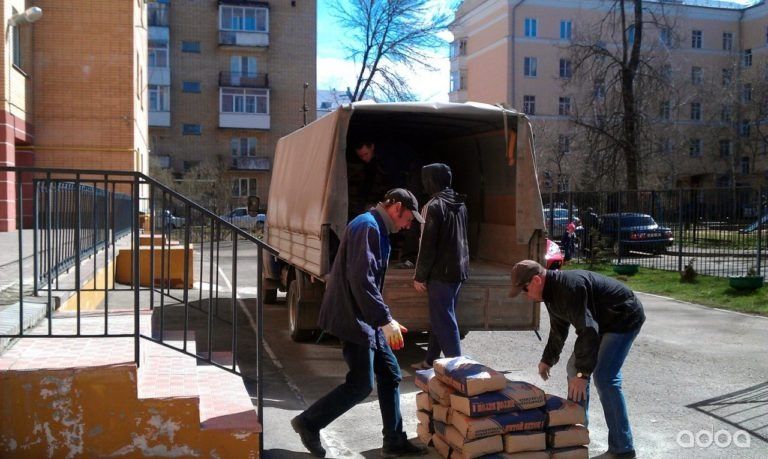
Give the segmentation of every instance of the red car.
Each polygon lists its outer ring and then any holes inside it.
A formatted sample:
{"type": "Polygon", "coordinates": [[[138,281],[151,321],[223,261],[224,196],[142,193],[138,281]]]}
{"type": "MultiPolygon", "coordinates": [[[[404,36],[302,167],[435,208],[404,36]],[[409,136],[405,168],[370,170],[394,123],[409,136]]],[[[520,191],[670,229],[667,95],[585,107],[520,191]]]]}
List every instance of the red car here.
{"type": "Polygon", "coordinates": [[[546,269],[551,269],[553,270],[561,268],[565,262],[563,254],[557,243],[549,239],[546,239],[546,252],[545,257],[546,269]]]}

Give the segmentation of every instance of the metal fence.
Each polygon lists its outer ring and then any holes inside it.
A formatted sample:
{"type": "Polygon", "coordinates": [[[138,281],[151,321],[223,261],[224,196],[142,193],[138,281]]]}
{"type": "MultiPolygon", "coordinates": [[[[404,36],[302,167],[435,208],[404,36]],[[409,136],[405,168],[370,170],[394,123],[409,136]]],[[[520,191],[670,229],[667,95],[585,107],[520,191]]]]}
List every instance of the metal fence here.
{"type": "Polygon", "coordinates": [[[577,227],[578,242],[575,257],[586,258],[599,248],[617,263],[634,263],[651,268],[679,271],[692,260],[694,269],[701,274],[723,277],[762,273],[768,240],[765,225],[768,221],[768,204],[765,190],[752,188],[719,188],[715,189],[689,189],[634,191],[574,192],[543,192],[546,229],[551,239],[559,242],[570,221],[577,227]],[[658,226],[634,226],[641,220],[632,214],[643,214],[651,217],[658,226]],[[667,241],[648,244],[651,238],[665,239],[667,241]],[[624,223],[620,225],[610,224],[618,219],[624,223]]]}

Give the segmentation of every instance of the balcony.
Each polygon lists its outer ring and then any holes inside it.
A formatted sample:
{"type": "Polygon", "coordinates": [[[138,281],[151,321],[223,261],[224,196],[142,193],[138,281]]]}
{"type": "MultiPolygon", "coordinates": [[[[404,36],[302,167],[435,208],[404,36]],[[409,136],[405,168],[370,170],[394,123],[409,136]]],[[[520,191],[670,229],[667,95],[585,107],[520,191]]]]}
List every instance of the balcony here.
{"type": "Polygon", "coordinates": [[[220,72],[219,77],[219,87],[236,87],[259,88],[269,88],[269,78],[267,73],[261,74],[242,72],[220,72]]]}
{"type": "Polygon", "coordinates": [[[270,114],[248,113],[230,113],[220,112],[219,125],[220,128],[251,129],[255,129],[266,130],[270,129],[270,114]]]}
{"type": "Polygon", "coordinates": [[[269,47],[269,32],[250,32],[242,31],[220,30],[219,33],[219,44],[226,46],[261,47],[269,47]]]}
{"type": "Polygon", "coordinates": [[[232,157],[232,170],[268,171],[271,169],[271,159],[268,157],[232,157]]]}
{"type": "Polygon", "coordinates": [[[169,14],[168,5],[165,3],[154,2],[147,5],[147,9],[148,23],[150,27],[169,27],[169,14]]]}
{"type": "Polygon", "coordinates": [[[245,88],[228,86],[230,87],[220,87],[219,128],[257,129],[266,130],[270,129],[270,117],[269,102],[270,90],[265,88],[245,88]]]}
{"type": "Polygon", "coordinates": [[[148,126],[165,127],[170,127],[170,111],[149,111],[148,116],[148,126]]]}

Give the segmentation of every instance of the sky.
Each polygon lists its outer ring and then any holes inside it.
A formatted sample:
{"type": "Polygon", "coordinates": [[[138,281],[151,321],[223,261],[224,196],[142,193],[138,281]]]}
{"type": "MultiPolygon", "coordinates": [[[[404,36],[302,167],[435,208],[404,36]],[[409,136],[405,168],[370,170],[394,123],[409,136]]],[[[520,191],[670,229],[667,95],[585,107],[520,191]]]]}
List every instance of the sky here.
{"type": "MultiPolygon", "coordinates": [[[[354,86],[355,78],[359,68],[349,59],[343,45],[344,37],[329,9],[330,0],[318,0],[317,47],[317,90],[337,89],[342,91],[354,86]]],[[[442,36],[446,41],[445,47],[434,50],[433,66],[440,68],[436,72],[431,72],[421,69],[415,73],[404,69],[404,74],[408,76],[409,84],[420,101],[448,101],[449,77],[448,43],[453,39],[449,31],[442,36]]],[[[440,7],[446,6],[449,0],[432,0],[440,7]]]]}

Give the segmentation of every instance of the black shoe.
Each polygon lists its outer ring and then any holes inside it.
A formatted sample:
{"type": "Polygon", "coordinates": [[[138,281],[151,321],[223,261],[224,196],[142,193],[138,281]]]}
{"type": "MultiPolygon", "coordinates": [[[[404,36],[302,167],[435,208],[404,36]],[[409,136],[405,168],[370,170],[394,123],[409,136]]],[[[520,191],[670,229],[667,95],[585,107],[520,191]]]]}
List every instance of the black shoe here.
{"type": "Polygon", "coordinates": [[[400,441],[394,442],[389,442],[385,441],[382,450],[382,457],[387,458],[394,458],[404,456],[420,456],[425,455],[429,452],[426,447],[414,443],[407,439],[404,434],[400,441]]]}
{"type": "Polygon", "coordinates": [[[636,452],[633,450],[632,450],[622,453],[614,453],[613,457],[617,459],[635,459],[636,457],[636,452]]]}
{"type": "Polygon", "coordinates": [[[322,447],[319,434],[319,431],[313,431],[309,429],[299,415],[295,417],[291,420],[291,424],[295,432],[299,434],[301,441],[304,446],[313,456],[317,457],[324,458],[326,453],[325,449],[322,447]]]}

